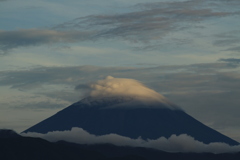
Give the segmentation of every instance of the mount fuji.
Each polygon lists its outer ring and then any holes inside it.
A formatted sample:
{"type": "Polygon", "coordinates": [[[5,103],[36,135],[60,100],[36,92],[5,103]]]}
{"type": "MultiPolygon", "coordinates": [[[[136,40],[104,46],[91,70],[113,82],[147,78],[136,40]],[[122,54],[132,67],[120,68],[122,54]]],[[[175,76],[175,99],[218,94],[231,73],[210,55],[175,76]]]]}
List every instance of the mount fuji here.
{"type": "Polygon", "coordinates": [[[71,130],[71,128],[76,127],[82,128],[91,134],[98,135],[115,134],[135,139],[139,137],[143,139],[156,139],[160,137],[164,137],[168,138],[173,134],[177,135],[186,134],[201,142],[208,144],[214,142],[222,142],[231,145],[238,145],[239,143],[201,123],[189,115],[176,105],[172,103],[163,96],[141,84],[140,82],[130,79],[118,78],[110,77],[110,76],[105,79],[96,82],[87,86],[90,90],[85,98],[73,104],[50,117],[24,131],[24,133],[30,132],[45,133],[56,131],[60,131],[71,130]]]}

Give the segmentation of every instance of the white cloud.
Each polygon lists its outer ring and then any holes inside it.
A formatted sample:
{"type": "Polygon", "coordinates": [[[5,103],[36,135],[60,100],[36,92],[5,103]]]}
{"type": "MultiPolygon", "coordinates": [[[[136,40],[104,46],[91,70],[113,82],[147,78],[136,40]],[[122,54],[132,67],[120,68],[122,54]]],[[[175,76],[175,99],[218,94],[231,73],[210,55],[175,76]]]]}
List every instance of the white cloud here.
{"type": "Polygon", "coordinates": [[[49,132],[45,134],[30,132],[21,134],[22,136],[35,137],[39,137],[47,140],[52,142],[56,142],[60,140],[81,144],[99,144],[108,143],[113,144],[119,146],[124,146],[143,147],[156,149],[165,151],[170,152],[194,152],[198,153],[205,152],[216,153],[240,152],[240,145],[235,146],[231,146],[227,144],[218,142],[211,143],[209,144],[205,144],[196,140],[192,137],[185,134],[179,135],[173,135],[167,139],[167,138],[163,137],[153,140],[147,139],[149,140],[144,140],[140,137],[136,139],[133,139],[119,135],[115,134],[110,134],[98,136],[91,134],[87,132],[81,128],[73,128],[69,131],[59,131],[49,132]]]}

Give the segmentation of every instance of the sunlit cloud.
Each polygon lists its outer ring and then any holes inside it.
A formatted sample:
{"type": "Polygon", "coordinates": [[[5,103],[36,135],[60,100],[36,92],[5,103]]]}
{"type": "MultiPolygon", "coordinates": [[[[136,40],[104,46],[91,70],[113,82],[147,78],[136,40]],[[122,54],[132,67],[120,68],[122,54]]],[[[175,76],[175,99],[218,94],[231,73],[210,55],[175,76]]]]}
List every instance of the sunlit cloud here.
{"type": "MultiPolygon", "coordinates": [[[[88,86],[80,85],[79,84],[78,89],[88,89],[87,94],[85,94],[85,97],[89,97],[97,100],[101,100],[103,98],[122,98],[126,100],[132,99],[131,103],[126,103],[128,104],[127,107],[150,107],[148,106],[155,107],[160,107],[174,109],[181,109],[169,101],[162,95],[151,89],[145,86],[137,80],[124,78],[115,78],[111,76],[107,76],[106,78],[102,80],[98,80],[97,82],[89,84],[88,86]]],[[[124,107],[126,106],[124,103],[119,105],[115,105],[114,107],[124,107]]]]}

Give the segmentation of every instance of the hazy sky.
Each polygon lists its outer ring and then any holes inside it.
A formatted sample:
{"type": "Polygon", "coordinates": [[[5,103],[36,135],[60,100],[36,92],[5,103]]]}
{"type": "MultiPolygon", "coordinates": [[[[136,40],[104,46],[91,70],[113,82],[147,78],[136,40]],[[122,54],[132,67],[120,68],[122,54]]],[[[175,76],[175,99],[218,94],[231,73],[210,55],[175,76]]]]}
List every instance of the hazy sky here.
{"type": "Polygon", "coordinates": [[[165,96],[173,102],[179,105],[188,113],[205,124],[240,142],[240,73],[240,0],[160,0],[156,1],[150,0],[93,0],[84,1],[70,0],[66,1],[60,0],[0,0],[0,128],[10,128],[20,132],[82,98],[84,88],[84,84],[98,80],[109,76],[135,79],[165,96]]]}

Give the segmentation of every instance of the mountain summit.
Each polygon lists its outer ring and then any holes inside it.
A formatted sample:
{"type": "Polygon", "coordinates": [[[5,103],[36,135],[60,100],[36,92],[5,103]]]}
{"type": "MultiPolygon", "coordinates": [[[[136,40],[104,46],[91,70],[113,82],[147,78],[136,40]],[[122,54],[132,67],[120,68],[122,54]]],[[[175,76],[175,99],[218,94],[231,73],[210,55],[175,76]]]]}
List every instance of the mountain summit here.
{"type": "Polygon", "coordinates": [[[141,84],[140,82],[130,79],[107,77],[106,79],[98,81],[94,84],[88,85],[89,89],[88,96],[80,101],[73,104],[47,119],[24,131],[25,132],[32,132],[45,133],[53,131],[58,131],[71,130],[72,127],[79,127],[94,135],[103,135],[112,133],[127,137],[136,139],[136,138],[141,137],[144,139],[156,139],[160,137],[164,137],[168,138],[174,134],[178,135],[182,134],[186,134],[204,143],[208,144],[212,142],[223,142],[232,145],[237,145],[239,143],[206,126],[187,114],[176,105],[167,100],[165,97],[141,84]]]}

